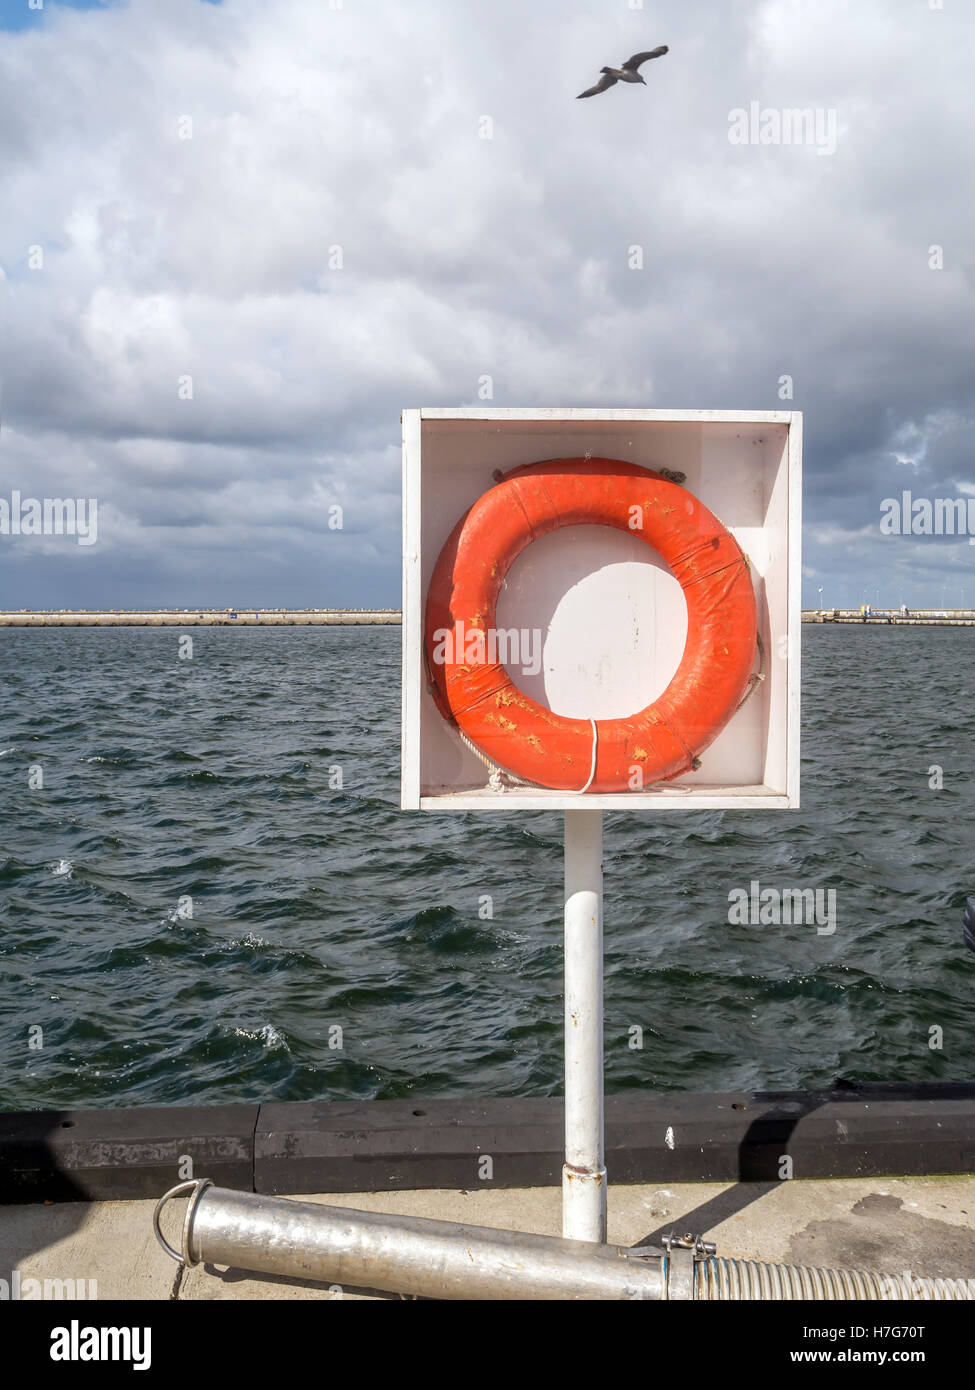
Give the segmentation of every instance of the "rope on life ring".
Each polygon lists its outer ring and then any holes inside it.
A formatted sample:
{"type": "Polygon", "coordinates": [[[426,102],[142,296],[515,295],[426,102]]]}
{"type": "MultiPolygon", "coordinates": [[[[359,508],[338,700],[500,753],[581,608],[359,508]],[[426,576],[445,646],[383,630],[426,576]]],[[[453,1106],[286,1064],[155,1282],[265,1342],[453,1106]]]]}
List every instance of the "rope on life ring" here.
{"type": "MultiPolygon", "coordinates": [[[[529,782],[510,773],[487,758],[467,736],[458,727],[457,731],[463,743],[487,766],[492,769],[488,787],[493,791],[502,793],[508,790],[505,779],[512,781],[517,785],[538,787],[543,784],[529,782]]],[[[591,768],[589,778],[585,786],[577,791],[566,794],[581,795],[588,791],[596,772],[598,743],[598,732],[595,720],[590,719],[593,740],[591,768]]]]}

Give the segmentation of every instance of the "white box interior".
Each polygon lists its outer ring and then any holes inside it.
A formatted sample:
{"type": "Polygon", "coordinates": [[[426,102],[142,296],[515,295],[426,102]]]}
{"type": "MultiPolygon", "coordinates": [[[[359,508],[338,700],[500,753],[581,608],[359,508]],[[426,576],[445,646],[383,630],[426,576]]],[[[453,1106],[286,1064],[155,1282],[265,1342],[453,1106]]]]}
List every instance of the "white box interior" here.
{"type": "MultiPolygon", "coordinates": [[[[404,412],[403,760],[401,805],[408,809],[593,808],[766,807],[798,806],[801,415],[791,412],[770,412],[423,409],[404,412]],[[750,560],[767,676],[703,756],[701,769],[639,791],[581,795],[533,788],[488,789],[488,770],[441,717],[426,687],[422,647],[427,588],[440,551],[456,522],[494,482],[494,470],[587,454],[686,473],[685,484],[733,534],[750,560]]],[[[498,628],[540,629],[545,635],[538,674],[511,671],[518,685],[543,706],[574,717],[615,718],[638,711],[660,695],[678,667],[686,635],[686,609],[679,585],[662,559],[640,538],[603,526],[562,528],[529,546],[510,569],[496,610],[498,628]]]]}

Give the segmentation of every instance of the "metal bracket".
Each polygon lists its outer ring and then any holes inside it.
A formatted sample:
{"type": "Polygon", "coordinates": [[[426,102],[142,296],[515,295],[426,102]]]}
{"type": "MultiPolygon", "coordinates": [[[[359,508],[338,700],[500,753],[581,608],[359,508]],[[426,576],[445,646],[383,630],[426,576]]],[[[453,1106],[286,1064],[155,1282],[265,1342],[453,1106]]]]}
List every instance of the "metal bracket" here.
{"type": "Polygon", "coordinates": [[[666,1258],[665,1281],[665,1299],[670,1300],[693,1300],[695,1296],[695,1282],[694,1275],[695,1263],[693,1251],[681,1248],[676,1248],[669,1251],[666,1258]]]}
{"type": "Polygon", "coordinates": [[[666,1253],[665,1282],[665,1297],[669,1300],[686,1300],[691,1301],[695,1299],[695,1259],[708,1259],[716,1254],[716,1245],[711,1242],[705,1242],[700,1234],[686,1233],[680,1236],[673,1232],[663,1238],[663,1246],[666,1253]]]}
{"type": "Polygon", "coordinates": [[[691,1250],[696,1258],[712,1258],[716,1253],[716,1243],[704,1241],[700,1234],[686,1233],[680,1236],[673,1232],[662,1238],[663,1249],[669,1254],[674,1250],[691,1250]]]}
{"type": "Polygon", "coordinates": [[[660,1247],[646,1246],[620,1249],[620,1253],[626,1257],[645,1260],[660,1259],[663,1279],[663,1300],[695,1300],[695,1271],[696,1261],[712,1258],[716,1253],[716,1243],[705,1241],[700,1234],[689,1233],[679,1234],[672,1232],[662,1238],[660,1247]]]}

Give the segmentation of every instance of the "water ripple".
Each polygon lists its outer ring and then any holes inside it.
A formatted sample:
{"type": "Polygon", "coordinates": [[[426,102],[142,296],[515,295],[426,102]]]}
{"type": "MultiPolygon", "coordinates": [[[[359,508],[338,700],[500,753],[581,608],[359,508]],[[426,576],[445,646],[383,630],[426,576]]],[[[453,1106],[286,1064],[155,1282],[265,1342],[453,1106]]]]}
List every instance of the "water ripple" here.
{"type": "MultiPolygon", "coordinates": [[[[227,1102],[233,1100],[558,1094],[562,1071],[561,821],[553,813],[412,815],[398,811],[399,629],[210,630],[196,637],[194,661],[179,661],[177,633],[160,629],[5,631],[0,635],[0,1032],[2,1108],[227,1102]],[[44,1048],[27,1047],[32,1025],[42,1027],[44,1048]],[[44,769],[43,789],[28,785],[34,765],[44,769]]],[[[660,820],[622,812],[606,815],[606,1065],[609,1090],[779,1088],[828,1085],[839,1075],[865,1080],[969,1080],[975,1068],[970,1012],[975,960],[961,945],[959,920],[966,895],[975,891],[975,705],[970,696],[975,634],[967,630],[815,629],[803,632],[803,809],[792,814],[696,812],[660,820]],[[821,936],[814,925],[748,926],[728,922],[729,891],[761,885],[836,891],[836,931],[821,936]],[[943,1048],[930,1046],[933,1026],[943,1029],[943,1048]]]]}

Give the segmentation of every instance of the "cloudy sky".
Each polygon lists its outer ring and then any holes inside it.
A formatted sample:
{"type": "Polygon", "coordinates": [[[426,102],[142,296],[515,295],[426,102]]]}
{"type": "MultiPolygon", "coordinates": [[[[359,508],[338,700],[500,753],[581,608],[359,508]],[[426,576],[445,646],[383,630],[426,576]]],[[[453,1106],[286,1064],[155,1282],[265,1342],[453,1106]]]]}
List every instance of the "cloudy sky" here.
{"type": "Polygon", "coordinates": [[[493,404],[802,409],[805,413],[804,602],[853,603],[975,604],[975,549],[967,539],[881,536],[884,497],[975,497],[975,304],[972,244],[975,6],[958,0],[622,0],[83,0],[0,0],[0,290],[3,331],[0,497],[97,497],[98,544],[0,534],[0,607],[184,605],[398,605],[400,554],[400,411],[404,406],[477,404],[480,378],[494,379],[493,404]],[[732,144],[729,112],[809,107],[836,121],[835,152],[820,144],[732,144]],[[578,103],[600,68],[665,42],[672,51],[644,69],[649,87],[622,87],[578,103]],[[329,507],[343,506],[343,530],[329,529],[329,507]]]}

